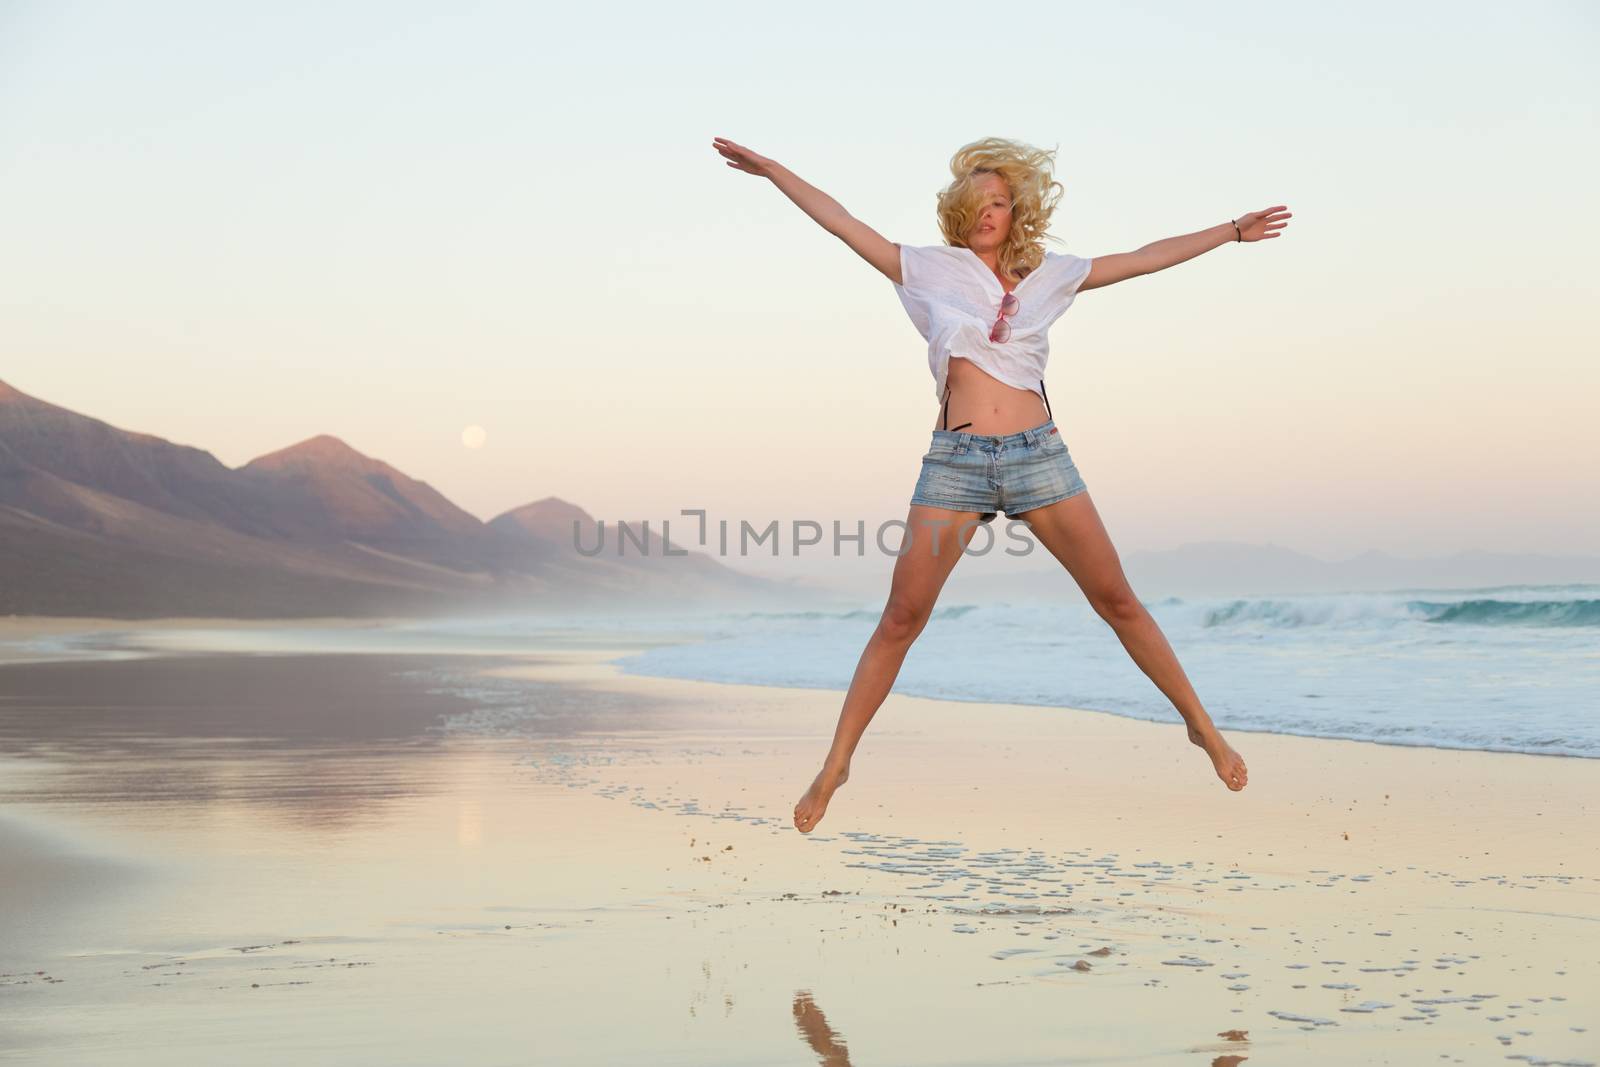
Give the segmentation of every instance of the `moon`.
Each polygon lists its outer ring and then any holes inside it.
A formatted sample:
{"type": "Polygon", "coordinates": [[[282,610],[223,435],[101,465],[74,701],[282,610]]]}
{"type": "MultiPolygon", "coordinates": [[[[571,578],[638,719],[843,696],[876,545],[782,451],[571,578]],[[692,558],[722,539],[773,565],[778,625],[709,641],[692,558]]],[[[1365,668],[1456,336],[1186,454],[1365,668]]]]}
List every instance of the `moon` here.
{"type": "Polygon", "coordinates": [[[481,448],[485,443],[487,434],[483,427],[476,425],[471,425],[462,430],[461,439],[464,446],[471,449],[481,448]]]}

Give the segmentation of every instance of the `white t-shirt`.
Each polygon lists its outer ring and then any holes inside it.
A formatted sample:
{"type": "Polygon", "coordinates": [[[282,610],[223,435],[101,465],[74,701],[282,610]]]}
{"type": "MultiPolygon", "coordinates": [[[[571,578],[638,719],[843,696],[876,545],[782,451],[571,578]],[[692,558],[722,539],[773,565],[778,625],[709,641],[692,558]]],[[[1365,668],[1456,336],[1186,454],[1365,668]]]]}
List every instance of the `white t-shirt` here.
{"type": "Polygon", "coordinates": [[[935,397],[943,399],[948,360],[953,356],[969,359],[992,377],[1012,387],[1030,389],[1043,396],[1041,383],[1048,358],[1048,328],[1072,304],[1093,260],[1046,250],[1043,261],[1011,290],[1020,305],[1008,319],[1012,331],[1006,343],[988,340],[1006,290],[991,268],[970,248],[946,245],[922,246],[899,245],[902,283],[894,288],[913,323],[929,345],[929,364],[935,379],[935,397]]]}

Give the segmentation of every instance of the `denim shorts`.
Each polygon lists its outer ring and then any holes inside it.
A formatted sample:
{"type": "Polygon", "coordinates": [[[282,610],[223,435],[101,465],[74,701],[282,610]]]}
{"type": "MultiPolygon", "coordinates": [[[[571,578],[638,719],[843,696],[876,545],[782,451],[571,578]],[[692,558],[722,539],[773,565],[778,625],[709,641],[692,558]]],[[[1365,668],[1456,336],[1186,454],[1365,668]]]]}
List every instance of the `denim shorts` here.
{"type": "Polygon", "coordinates": [[[961,431],[935,430],[910,503],[955,510],[980,512],[981,522],[990,522],[1002,509],[1009,517],[1077,495],[1087,489],[1052,419],[1038,426],[1005,436],[980,435],[961,431]]]}

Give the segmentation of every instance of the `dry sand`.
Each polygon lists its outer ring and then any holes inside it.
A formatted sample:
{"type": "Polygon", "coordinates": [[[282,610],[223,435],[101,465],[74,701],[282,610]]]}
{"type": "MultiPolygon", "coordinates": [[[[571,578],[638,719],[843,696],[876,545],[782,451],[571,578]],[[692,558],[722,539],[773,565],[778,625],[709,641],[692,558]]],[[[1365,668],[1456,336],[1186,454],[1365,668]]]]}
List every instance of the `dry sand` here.
{"type": "Polygon", "coordinates": [[[0,848],[34,875],[0,883],[0,920],[27,924],[22,953],[0,948],[0,1059],[64,1052],[63,1062],[380,1062],[1016,1064],[1049,1063],[1595,1063],[1600,1056],[1600,852],[1593,834],[1600,761],[1414,748],[1229,732],[1253,772],[1245,792],[1228,792],[1181,728],[1086,711],[889,697],[818,830],[801,836],[788,818],[828,746],[841,693],[628,677],[596,649],[490,659],[297,656],[188,661],[20,665],[0,670],[0,848]],[[47,903],[39,882],[96,863],[94,889],[47,903]],[[409,728],[377,728],[389,706],[409,728]]]}

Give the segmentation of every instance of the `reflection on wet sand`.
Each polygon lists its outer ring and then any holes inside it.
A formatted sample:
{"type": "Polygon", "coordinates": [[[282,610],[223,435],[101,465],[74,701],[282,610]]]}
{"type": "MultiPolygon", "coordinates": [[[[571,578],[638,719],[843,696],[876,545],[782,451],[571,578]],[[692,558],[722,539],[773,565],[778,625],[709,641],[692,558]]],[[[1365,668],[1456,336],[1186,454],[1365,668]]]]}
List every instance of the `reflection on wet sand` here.
{"type": "Polygon", "coordinates": [[[793,1001],[793,1013],[795,1025],[801,1037],[818,1056],[823,1067],[850,1067],[849,1053],[845,1040],[828,1024],[824,1014],[809,991],[802,990],[795,993],[793,1001]]]}
{"type": "MultiPolygon", "coordinates": [[[[828,1022],[825,1015],[809,990],[802,989],[795,993],[793,999],[793,1015],[795,1026],[801,1038],[818,1057],[818,1063],[824,1067],[850,1067],[851,1063],[847,1042],[828,1022]]],[[[1223,1044],[1197,1047],[1191,1052],[1201,1053],[1227,1049],[1211,1059],[1211,1067],[1237,1067],[1250,1057],[1242,1050],[1248,1043],[1248,1031],[1233,1029],[1220,1032],[1216,1035],[1223,1040],[1223,1044]]]]}
{"type": "MultiPolygon", "coordinates": [[[[394,800],[445,789],[432,768],[447,738],[482,736],[494,715],[516,721],[522,736],[569,737],[618,725],[598,701],[576,701],[558,686],[485,680],[472,688],[447,682],[512,659],[374,654],[289,655],[185,655],[124,661],[27,663],[4,666],[0,719],[0,755],[10,762],[0,782],[0,803],[94,805],[166,803],[201,807],[227,801],[267,809],[290,824],[333,829],[371,817],[394,800]]],[[[629,726],[656,723],[648,708],[628,713],[629,726]]]]}
{"type": "MultiPolygon", "coordinates": [[[[1222,1048],[1229,1049],[1214,1057],[1211,1062],[1211,1067],[1237,1067],[1250,1057],[1238,1049],[1248,1044],[1248,1032],[1243,1030],[1234,1029],[1220,1032],[1216,1035],[1224,1041],[1222,1048]]],[[[1194,1050],[1197,1052],[1214,1051],[1218,1046],[1194,1050]]]]}

